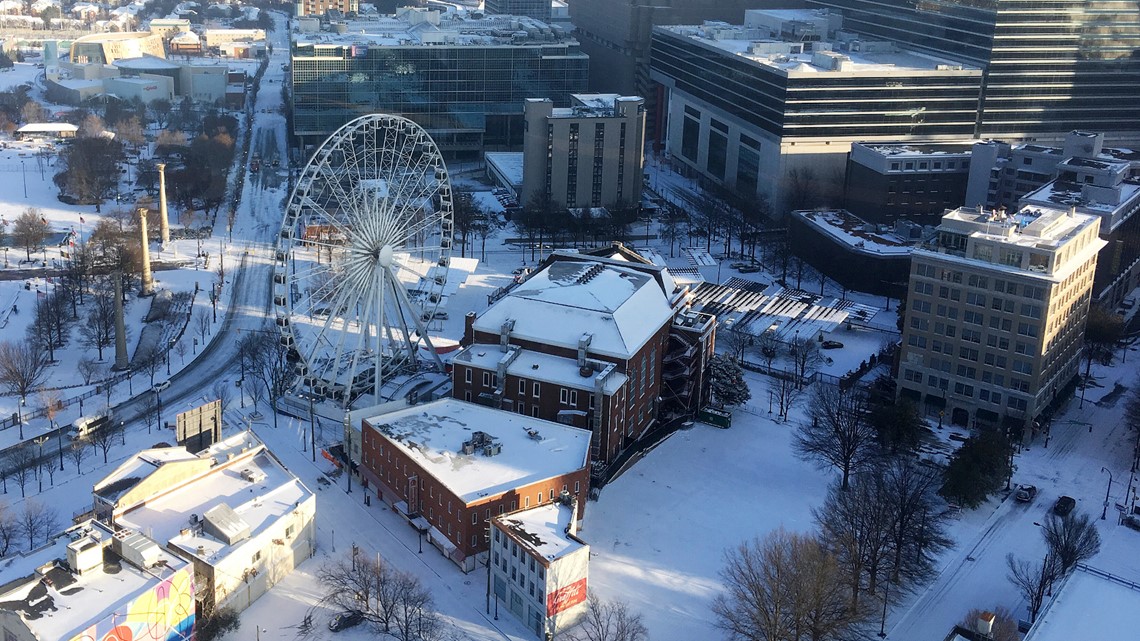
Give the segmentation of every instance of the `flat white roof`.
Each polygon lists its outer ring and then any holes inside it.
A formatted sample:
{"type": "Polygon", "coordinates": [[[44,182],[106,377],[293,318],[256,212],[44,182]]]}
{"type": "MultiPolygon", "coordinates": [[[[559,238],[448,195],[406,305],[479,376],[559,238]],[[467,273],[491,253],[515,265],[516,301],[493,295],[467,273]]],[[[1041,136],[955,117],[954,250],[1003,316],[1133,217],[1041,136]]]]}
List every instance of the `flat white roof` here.
{"type": "Polygon", "coordinates": [[[529,509],[499,516],[495,519],[503,529],[511,532],[536,556],[551,561],[588,546],[566,534],[567,528],[575,517],[573,508],[554,501],[529,509]]]}
{"type": "Polygon", "coordinates": [[[219,505],[228,505],[250,528],[250,538],[256,538],[258,534],[312,496],[312,492],[277,461],[260,442],[246,432],[227,439],[210,448],[204,456],[215,456],[219,463],[207,473],[191,481],[177,490],[151,500],[141,506],[124,513],[116,520],[117,524],[145,533],[151,538],[163,544],[169,543],[212,564],[230,548],[240,546],[244,540],[229,546],[207,534],[181,534],[181,529],[190,528],[190,516],[195,514],[200,522],[207,511],[219,505]],[[247,469],[260,481],[251,482],[242,477],[242,471],[247,469]],[[199,544],[206,549],[203,555],[196,554],[199,544]],[[233,460],[228,460],[228,453],[235,453],[233,460]]]}
{"type": "Polygon", "coordinates": [[[355,20],[347,20],[345,33],[328,32],[306,33],[293,32],[292,37],[296,45],[373,45],[382,47],[497,46],[556,46],[576,42],[566,30],[526,16],[498,15],[483,15],[480,19],[467,12],[447,12],[439,15],[438,25],[432,24],[431,19],[420,19],[434,12],[429,10],[413,10],[403,14],[367,15],[355,20]]]}
{"type": "Polygon", "coordinates": [[[78,126],[68,123],[29,123],[22,126],[15,131],[18,133],[48,133],[77,132],[78,126]]]}
{"type": "Polygon", "coordinates": [[[1026,637],[1025,641],[1072,641],[1080,639],[1103,641],[1123,641],[1135,638],[1135,613],[1140,606],[1140,592],[1135,585],[1130,586],[1101,574],[1078,569],[1069,578],[1026,637]]]}
{"type": "Polygon", "coordinates": [[[519,187],[522,185],[523,177],[524,154],[520,152],[485,152],[484,156],[487,163],[494,166],[503,177],[507,180],[509,184],[515,187],[519,187]]]}
{"type": "Polygon", "coordinates": [[[512,336],[575,349],[584,331],[593,335],[589,352],[619,358],[630,358],[673,316],[667,294],[653,277],[645,272],[604,262],[569,260],[557,260],[528,278],[477,318],[474,325],[476,330],[497,334],[505,321],[514,320],[512,336]]]}
{"type": "Polygon", "coordinates": [[[36,618],[24,617],[32,632],[42,639],[71,639],[124,606],[143,592],[186,566],[185,562],[164,550],[159,551],[159,559],[166,564],[146,572],[125,561],[118,562],[120,568],[112,573],[104,572],[104,565],[78,576],[62,568],[54,567],[56,560],[67,560],[67,545],[72,542],[72,532],[77,538],[87,530],[109,546],[113,533],[107,526],[95,521],[87,521],[71,528],[45,546],[5,560],[3,567],[5,591],[0,592],[1,607],[8,610],[38,613],[36,618]],[[51,585],[40,581],[45,576],[51,579],[51,585]]]}
{"type": "MultiPolygon", "coordinates": [[[[576,359],[552,355],[524,349],[517,349],[518,355],[507,368],[507,374],[532,380],[592,391],[598,371],[584,377],[580,373],[576,359]]],[[[483,344],[477,343],[468,346],[455,355],[453,362],[493,370],[497,367],[498,362],[509,354],[500,350],[499,344],[483,344]]],[[[605,378],[604,392],[611,395],[629,379],[625,374],[615,371],[605,378]]]]}
{"type": "Polygon", "coordinates": [[[498,495],[519,487],[580,470],[587,465],[591,433],[586,430],[449,398],[443,399],[364,419],[367,426],[385,437],[425,471],[467,503],[498,495]],[[479,452],[469,455],[461,453],[462,445],[478,430],[487,433],[502,446],[500,454],[488,457],[479,452]]]}

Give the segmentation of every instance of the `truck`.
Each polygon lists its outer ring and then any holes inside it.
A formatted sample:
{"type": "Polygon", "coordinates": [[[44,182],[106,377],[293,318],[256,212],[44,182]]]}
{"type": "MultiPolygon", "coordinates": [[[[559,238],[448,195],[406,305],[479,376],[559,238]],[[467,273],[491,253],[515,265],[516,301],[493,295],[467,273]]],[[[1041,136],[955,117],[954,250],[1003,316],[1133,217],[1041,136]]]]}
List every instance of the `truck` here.
{"type": "Polygon", "coordinates": [[[258,173],[260,169],[261,160],[259,154],[254,154],[251,160],[250,165],[250,173],[258,173]]]}

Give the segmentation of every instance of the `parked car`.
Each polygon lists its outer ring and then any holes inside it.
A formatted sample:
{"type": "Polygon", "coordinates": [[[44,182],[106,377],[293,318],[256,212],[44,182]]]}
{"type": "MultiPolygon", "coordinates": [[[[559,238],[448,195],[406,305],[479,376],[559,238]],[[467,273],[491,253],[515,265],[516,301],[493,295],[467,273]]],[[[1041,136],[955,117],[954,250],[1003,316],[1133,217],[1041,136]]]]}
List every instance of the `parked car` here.
{"type": "Polygon", "coordinates": [[[738,271],[743,274],[754,273],[761,271],[761,267],[757,265],[750,265],[739,268],[738,271]]]}
{"type": "Polygon", "coordinates": [[[163,381],[154,385],[153,390],[156,394],[164,391],[171,386],[171,382],[169,381],[163,381]]]}
{"type": "Polygon", "coordinates": [[[363,621],[363,614],[359,611],[350,610],[336,614],[329,620],[329,630],[335,632],[347,629],[355,626],[359,624],[363,621]]]}
{"type": "Polygon", "coordinates": [[[1071,513],[1075,507],[1076,503],[1072,497],[1066,496],[1061,496],[1056,502],[1053,508],[1054,514],[1064,517],[1071,513]]]}
{"type": "Polygon", "coordinates": [[[1034,500],[1039,490],[1034,485],[1021,485],[1018,489],[1015,495],[1015,499],[1020,502],[1030,502],[1034,500]]]}
{"type": "Polygon", "coordinates": [[[1140,530],[1140,516],[1134,515],[1129,515],[1124,517],[1123,522],[1126,526],[1132,529],[1136,530],[1140,530]]]}
{"type": "Polygon", "coordinates": [[[831,340],[826,340],[828,341],[823,341],[822,346],[823,349],[839,349],[844,347],[844,344],[842,342],[831,340]]]}

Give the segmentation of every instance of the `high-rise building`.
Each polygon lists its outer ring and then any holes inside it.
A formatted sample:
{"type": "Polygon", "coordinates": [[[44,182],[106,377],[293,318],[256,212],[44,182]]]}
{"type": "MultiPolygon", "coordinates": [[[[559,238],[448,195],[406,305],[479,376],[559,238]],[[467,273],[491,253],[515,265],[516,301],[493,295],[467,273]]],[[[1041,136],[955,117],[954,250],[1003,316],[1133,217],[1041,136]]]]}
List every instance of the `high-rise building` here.
{"type": "Polygon", "coordinates": [[[690,172],[735,191],[742,199],[768,198],[777,213],[840,201],[848,150],[851,142],[958,141],[969,138],[973,129],[982,70],[935,56],[916,53],[891,43],[842,39],[838,15],[807,10],[747,11],[743,26],[712,22],[696,26],[654,27],[651,72],[667,102],[665,140],[671,158],[690,172]]]}
{"type": "Polygon", "coordinates": [[[358,0],[297,0],[295,3],[295,15],[298,17],[311,15],[316,16],[323,15],[332,10],[338,11],[342,14],[354,13],[359,11],[359,4],[358,0]]]}
{"type": "Polygon", "coordinates": [[[578,43],[561,29],[526,17],[464,15],[404,7],[394,15],[350,22],[337,32],[294,33],[292,46],[293,132],[303,145],[318,144],[350,119],[377,112],[406,116],[424,127],[444,153],[453,156],[522,144],[524,103],[527,98],[550,97],[556,106],[570,106],[570,94],[586,90],[589,58],[578,50],[578,43]]]}
{"type": "Polygon", "coordinates": [[[549,21],[551,17],[552,5],[551,0],[485,0],[484,8],[487,13],[494,14],[526,16],[543,21],[549,21]]]}
{"type": "Polygon", "coordinates": [[[1078,372],[1083,332],[1091,297],[1098,252],[1106,243],[1098,237],[1101,218],[1064,209],[1028,207],[1011,216],[985,209],[963,208],[946,213],[932,242],[913,252],[898,374],[898,396],[924,404],[928,410],[956,425],[1025,425],[1040,415],[1078,372]]]}
{"type": "Polygon", "coordinates": [[[643,99],[605,94],[574,94],[570,108],[555,108],[549,99],[529,99],[524,108],[525,121],[523,175],[521,203],[525,205],[545,195],[561,206],[569,208],[629,206],[639,204],[641,199],[645,113],[643,99]]]}
{"type": "Polygon", "coordinates": [[[644,96],[651,117],[646,126],[654,140],[663,128],[652,114],[656,114],[658,101],[649,77],[652,28],[656,25],[699,24],[706,20],[721,20],[739,23],[743,18],[745,9],[767,7],[786,7],[803,6],[802,0],[575,0],[569,4],[570,15],[583,51],[595,61],[588,88],[594,92],[644,96]]]}
{"type": "Polygon", "coordinates": [[[1140,140],[1140,119],[1136,118],[1135,106],[1140,100],[1140,59],[1134,53],[1140,49],[1140,13],[1134,0],[942,0],[918,2],[911,0],[810,0],[810,5],[841,12],[845,30],[900,42],[934,54],[954,57],[985,69],[974,137],[1059,138],[1074,128],[1105,132],[1110,142],[1140,140]]]}

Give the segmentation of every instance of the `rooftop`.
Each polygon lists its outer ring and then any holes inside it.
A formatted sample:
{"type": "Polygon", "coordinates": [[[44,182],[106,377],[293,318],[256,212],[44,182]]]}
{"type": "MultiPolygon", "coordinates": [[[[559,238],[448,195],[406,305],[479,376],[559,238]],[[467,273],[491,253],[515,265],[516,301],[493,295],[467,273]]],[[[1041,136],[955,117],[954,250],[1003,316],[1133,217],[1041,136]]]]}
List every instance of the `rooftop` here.
{"type": "Polygon", "coordinates": [[[511,533],[520,543],[537,557],[552,561],[576,551],[587,547],[581,540],[568,534],[568,529],[575,516],[573,507],[557,502],[552,502],[536,507],[498,516],[495,519],[503,529],[511,533]]]}
{"type": "Polygon", "coordinates": [[[1128,630],[1134,630],[1136,608],[1140,606],[1140,587],[1099,571],[1079,566],[1064,584],[1025,637],[1025,641],[1071,641],[1075,639],[1095,639],[1104,640],[1132,638],[1128,630]]]}
{"type": "Polygon", "coordinates": [[[1068,210],[1046,208],[1026,207],[1012,214],[1006,215],[978,208],[961,207],[944,213],[939,229],[982,236],[1010,245],[1043,248],[1044,244],[1051,248],[1058,247],[1069,240],[1074,232],[1086,226],[1099,223],[1098,217],[1081,214],[1075,214],[1068,210]]]}
{"type": "Polygon", "coordinates": [[[21,555],[6,559],[0,565],[5,581],[0,587],[0,608],[20,612],[35,635],[42,639],[71,639],[121,609],[147,589],[153,587],[187,565],[171,553],[159,550],[159,565],[143,570],[125,561],[110,549],[113,531],[97,521],[86,521],[69,529],[44,546],[21,555]],[[105,546],[102,563],[82,574],[75,574],[57,562],[68,558],[68,545],[88,536],[95,544],[105,546]]]}
{"type": "MultiPolygon", "coordinates": [[[[515,348],[519,354],[511,361],[506,370],[508,375],[569,387],[592,390],[595,376],[599,373],[594,371],[585,377],[580,374],[576,359],[556,356],[519,348],[515,348]]],[[[479,368],[494,370],[503,358],[508,357],[509,353],[501,351],[499,344],[480,344],[476,343],[468,346],[455,355],[454,362],[467,363],[479,368]]],[[[627,379],[626,375],[615,371],[605,378],[604,393],[611,394],[621,387],[627,379]]]]}
{"type": "Polygon", "coordinates": [[[68,123],[28,123],[18,128],[15,132],[20,134],[37,133],[54,133],[69,132],[74,133],[78,131],[78,126],[68,123]]]}
{"type": "Polygon", "coordinates": [[[854,143],[882,155],[891,157],[898,156],[958,155],[970,156],[975,141],[962,141],[942,144],[900,143],[854,143]]]}
{"type": "Polygon", "coordinates": [[[181,69],[181,65],[163,58],[147,54],[140,57],[119,59],[114,61],[112,64],[117,67],[123,67],[135,70],[176,70],[181,69]]]}
{"type": "Polygon", "coordinates": [[[199,455],[217,462],[207,472],[181,485],[175,490],[153,497],[123,513],[116,521],[118,525],[146,533],[154,540],[174,546],[211,564],[219,556],[224,556],[229,548],[239,546],[246,536],[253,538],[314,495],[295,477],[248,431],[218,442],[199,455]],[[215,521],[202,528],[189,528],[192,524],[208,520],[208,511],[215,521]],[[243,526],[248,527],[248,535],[239,537],[232,534],[243,530],[243,526]],[[235,515],[242,523],[233,524],[235,515]],[[222,536],[231,536],[229,543],[222,536]]]}
{"type": "Polygon", "coordinates": [[[406,8],[396,14],[388,15],[366,14],[360,18],[343,22],[343,34],[336,30],[307,33],[293,31],[293,43],[298,46],[309,45],[374,45],[382,47],[459,46],[542,46],[576,41],[568,35],[565,29],[525,16],[497,15],[484,15],[480,18],[465,12],[442,13],[420,9],[406,8]]]}
{"type": "Polygon", "coordinates": [[[802,42],[773,37],[767,30],[707,21],[704,25],[680,25],[658,26],[654,30],[690,39],[732,55],[738,56],[766,69],[789,77],[822,74],[864,75],[946,73],[981,75],[981,70],[954,60],[894,47],[881,51],[853,51],[846,43],[826,41],[808,43],[813,50],[804,52],[802,42]]]}
{"type": "Polygon", "coordinates": [[[657,280],[643,269],[622,266],[622,260],[593,260],[581,257],[575,260],[556,260],[532,275],[476,318],[475,327],[479,331],[498,334],[504,322],[514,320],[512,336],[577,349],[584,328],[592,334],[590,352],[628,358],[637,352],[672,316],[669,298],[657,280]]]}
{"type": "Polygon", "coordinates": [[[852,247],[865,253],[903,256],[908,255],[917,243],[903,238],[895,234],[893,230],[880,232],[880,226],[870,225],[857,217],[844,210],[801,210],[793,213],[838,242],[852,247]]]}
{"type": "Polygon", "coordinates": [[[1135,207],[1140,196],[1140,182],[1125,180],[1118,185],[1119,191],[1104,189],[1090,192],[1086,192],[1084,185],[1055,180],[1047,183],[1036,190],[1025,194],[1021,199],[1021,203],[1028,205],[1063,208],[1076,207],[1079,211],[1100,216],[1106,218],[1104,226],[1106,230],[1112,229],[1123,220],[1124,215],[1135,207]],[[1104,200],[1097,199],[1094,195],[1100,195],[1104,200]],[[1118,202],[1109,202],[1109,196],[1118,202]]]}
{"type": "Polygon", "coordinates": [[[504,493],[521,486],[580,470],[588,464],[590,432],[552,422],[448,398],[365,419],[366,429],[375,429],[453,493],[469,503],[504,493]],[[501,452],[493,456],[485,456],[480,452],[465,454],[460,450],[476,431],[484,432],[501,445],[501,452]]]}

